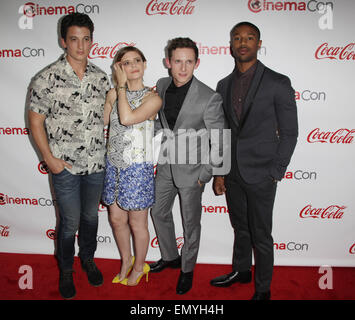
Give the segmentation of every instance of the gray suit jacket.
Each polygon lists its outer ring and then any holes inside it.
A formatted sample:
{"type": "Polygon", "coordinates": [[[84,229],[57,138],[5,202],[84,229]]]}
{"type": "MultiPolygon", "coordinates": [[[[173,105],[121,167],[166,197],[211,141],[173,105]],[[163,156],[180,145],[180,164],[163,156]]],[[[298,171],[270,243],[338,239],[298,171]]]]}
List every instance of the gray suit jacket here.
{"type": "Polygon", "coordinates": [[[211,129],[217,129],[221,131],[227,126],[222,106],[222,99],[220,95],[194,77],[186,96],[178,116],[173,131],[170,130],[164,114],[165,98],[165,93],[172,80],[171,76],[157,80],[157,91],[159,95],[163,100],[163,105],[159,113],[159,118],[156,122],[156,133],[159,129],[163,129],[163,135],[157,169],[157,175],[164,170],[171,170],[171,174],[174,182],[177,187],[187,187],[196,186],[198,180],[204,183],[208,182],[212,176],[213,163],[211,162],[223,147],[219,141],[210,139],[211,129]]]}

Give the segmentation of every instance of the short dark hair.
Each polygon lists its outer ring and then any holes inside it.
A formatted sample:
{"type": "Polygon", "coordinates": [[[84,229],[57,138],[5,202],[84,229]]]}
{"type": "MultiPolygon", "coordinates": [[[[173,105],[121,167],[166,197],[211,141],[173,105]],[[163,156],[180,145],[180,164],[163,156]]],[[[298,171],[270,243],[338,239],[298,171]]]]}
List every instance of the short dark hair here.
{"type": "Polygon", "coordinates": [[[261,34],[259,28],[255,25],[249,22],[245,21],[244,21],[237,24],[231,29],[230,34],[230,38],[232,39],[234,33],[237,28],[241,26],[248,26],[254,29],[257,34],[258,40],[260,40],[261,34]]]}
{"type": "Polygon", "coordinates": [[[61,24],[60,28],[61,36],[65,41],[66,39],[67,32],[69,27],[74,26],[82,27],[86,27],[90,30],[90,34],[91,38],[93,37],[94,25],[92,21],[88,15],[81,13],[74,12],[67,15],[62,18],[61,24]]]}
{"type": "Polygon", "coordinates": [[[146,62],[146,59],[142,51],[137,48],[133,46],[126,46],[122,48],[116,53],[116,54],[114,58],[113,63],[120,62],[123,56],[128,52],[135,52],[139,54],[143,61],[144,62],[146,62]]]}
{"type": "Polygon", "coordinates": [[[187,38],[177,37],[179,38],[176,38],[169,40],[167,48],[167,51],[169,60],[170,60],[172,56],[172,52],[178,48],[190,48],[194,50],[195,54],[195,61],[199,60],[198,59],[199,52],[195,42],[189,38],[185,37],[187,38]]]}

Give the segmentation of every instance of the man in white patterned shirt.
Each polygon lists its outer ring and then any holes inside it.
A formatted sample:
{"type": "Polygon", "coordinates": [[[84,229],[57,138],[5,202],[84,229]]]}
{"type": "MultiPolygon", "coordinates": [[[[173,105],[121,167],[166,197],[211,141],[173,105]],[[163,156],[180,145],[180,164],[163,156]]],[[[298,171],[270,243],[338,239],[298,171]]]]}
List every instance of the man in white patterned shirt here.
{"type": "Polygon", "coordinates": [[[52,174],[52,181],[59,211],[60,218],[57,233],[57,255],[60,271],[59,291],[64,298],[69,299],[74,297],[76,293],[72,275],[73,270],[75,234],[79,230],[79,255],[83,268],[87,272],[89,283],[96,287],[103,283],[103,277],[93,260],[97,244],[96,240],[98,224],[98,207],[102,190],[104,174],[104,157],[105,153],[103,112],[106,94],[111,87],[107,75],[96,66],[88,62],[88,55],[91,49],[94,26],[90,18],[86,14],[74,13],[64,17],[61,23],[61,43],[66,52],[59,60],[52,64],[36,75],[31,85],[30,92],[29,118],[31,132],[35,142],[52,174]]]}

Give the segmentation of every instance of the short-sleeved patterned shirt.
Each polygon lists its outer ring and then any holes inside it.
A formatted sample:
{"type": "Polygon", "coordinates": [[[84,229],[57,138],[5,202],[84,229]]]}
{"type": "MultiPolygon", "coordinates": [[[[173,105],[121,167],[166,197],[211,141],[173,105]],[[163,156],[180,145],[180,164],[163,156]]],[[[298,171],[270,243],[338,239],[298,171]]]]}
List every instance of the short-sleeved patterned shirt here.
{"type": "Polygon", "coordinates": [[[45,122],[50,150],[54,157],[62,159],[71,164],[72,168],[67,170],[73,174],[81,175],[99,172],[104,170],[105,164],[104,122],[103,115],[105,99],[107,93],[110,88],[110,83],[106,74],[96,66],[89,62],[82,80],[78,78],[64,54],[59,60],[47,67],[36,76],[31,84],[30,95],[30,110],[46,116],[45,122]]]}

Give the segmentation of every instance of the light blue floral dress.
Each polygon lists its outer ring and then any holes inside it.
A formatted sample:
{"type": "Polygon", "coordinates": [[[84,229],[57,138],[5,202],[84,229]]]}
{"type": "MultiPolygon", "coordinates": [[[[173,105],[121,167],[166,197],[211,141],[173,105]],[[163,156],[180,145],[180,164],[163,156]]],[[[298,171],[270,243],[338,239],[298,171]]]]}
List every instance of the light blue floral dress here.
{"type": "MultiPolygon", "coordinates": [[[[109,136],[106,163],[106,170],[102,200],[106,205],[110,205],[116,202],[118,206],[125,210],[143,210],[152,207],[154,203],[154,179],[153,156],[153,149],[154,121],[148,120],[141,123],[129,126],[125,126],[120,123],[116,100],[110,115],[110,121],[109,136]]],[[[128,101],[130,106],[133,110],[139,107],[145,94],[150,90],[146,87],[141,90],[135,91],[126,91],[128,101]]]]}

